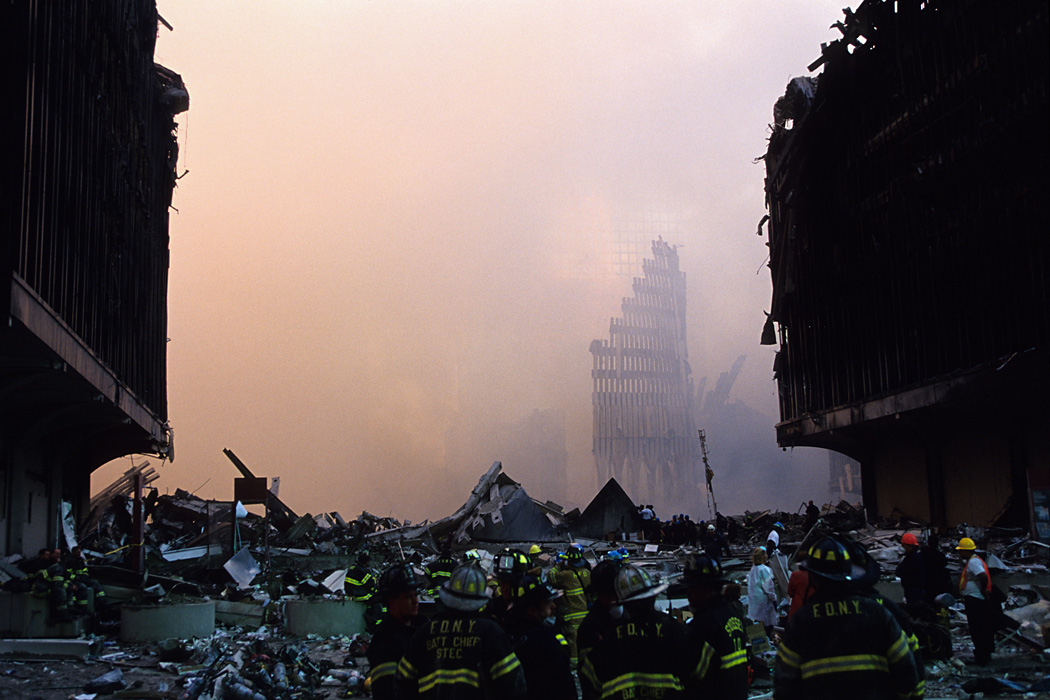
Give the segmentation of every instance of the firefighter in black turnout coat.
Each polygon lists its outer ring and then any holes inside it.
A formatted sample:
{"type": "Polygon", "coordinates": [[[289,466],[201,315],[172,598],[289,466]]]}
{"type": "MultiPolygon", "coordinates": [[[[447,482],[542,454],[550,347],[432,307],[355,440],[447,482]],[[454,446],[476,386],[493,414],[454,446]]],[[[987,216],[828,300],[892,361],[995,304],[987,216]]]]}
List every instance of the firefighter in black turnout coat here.
{"type": "Polygon", "coordinates": [[[395,676],[398,664],[407,649],[412,636],[424,621],[419,617],[418,590],[424,586],[424,581],[408,563],[393,566],[384,571],[379,580],[379,595],[386,608],[386,616],[377,628],[368,651],[368,658],[371,669],[372,696],[377,700],[392,700],[397,697],[395,691],[395,676]]]}
{"type": "Polygon", "coordinates": [[[725,582],[719,563],[707,554],[692,554],[687,557],[683,576],[693,617],[686,626],[689,639],[701,649],[701,681],[691,696],[697,700],[712,698],[720,700],[746,700],[748,696],[748,644],[744,621],[732,609],[720,593],[725,582]]]}

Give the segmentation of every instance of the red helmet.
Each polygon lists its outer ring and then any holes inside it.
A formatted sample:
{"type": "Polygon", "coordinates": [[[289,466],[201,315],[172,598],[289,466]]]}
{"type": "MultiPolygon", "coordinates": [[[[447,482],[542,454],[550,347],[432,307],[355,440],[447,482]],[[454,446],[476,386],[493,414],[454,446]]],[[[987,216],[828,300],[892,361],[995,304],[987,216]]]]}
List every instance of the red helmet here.
{"type": "Polygon", "coordinates": [[[919,546],[918,540],[914,534],[910,533],[905,533],[901,538],[901,544],[906,545],[919,546]]]}

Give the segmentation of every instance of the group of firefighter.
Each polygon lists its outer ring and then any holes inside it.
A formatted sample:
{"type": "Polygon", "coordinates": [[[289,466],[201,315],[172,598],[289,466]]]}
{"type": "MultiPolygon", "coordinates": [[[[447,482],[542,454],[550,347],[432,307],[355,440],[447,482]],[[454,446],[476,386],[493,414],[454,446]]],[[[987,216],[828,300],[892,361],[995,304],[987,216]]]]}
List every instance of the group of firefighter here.
{"type": "MultiPolygon", "coordinates": [[[[627,700],[632,698],[745,700],[759,659],[753,659],[747,629],[750,623],[738,602],[722,595],[727,583],[718,559],[698,550],[686,556],[680,584],[692,615],[686,624],[656,608],[657,597],[669,587],[646,569],[632,563],[625,548],[610,549],[592,565],[577,544],[556,555],[552,569],[543,569],[538,545],[528,552],[507,548],[495,555],[489,574],[475,551],[463,562],[446,552],[421,570],[406,562],[387,568],[377,580],[367,570],[367,554],[347,574],[347,594],[382,605],[381,620],[375,628],[369,652],[371,692],[377,700],[396,698],[550,700],[597,698],[627,700]],[[419,615],[419,593],[434,594],[437,611],[426,619],[419,615]]],[[[773,681],[776,700],[803,698],[922,698],[924,687],[918,640],[891,603],[881,598],[872,588],[879,566],[858,543],[834,534],[809,547],[803,566],[809,575],[810,595],[788,622],[779,640],[773,681]]]]}
{"type": "Polygon", "coordinates": [[[91,574],[80,546],[74,548],[66,555],[61,548],[45,548],[40,550],[36,556],[19,564],[26,576],[18,582],[35,597],[46,600],[48,604],[49,621],[53,623],[67,622],[92,612],[95,607],[105,604],[105,593],[98,581],[91,574]]]}

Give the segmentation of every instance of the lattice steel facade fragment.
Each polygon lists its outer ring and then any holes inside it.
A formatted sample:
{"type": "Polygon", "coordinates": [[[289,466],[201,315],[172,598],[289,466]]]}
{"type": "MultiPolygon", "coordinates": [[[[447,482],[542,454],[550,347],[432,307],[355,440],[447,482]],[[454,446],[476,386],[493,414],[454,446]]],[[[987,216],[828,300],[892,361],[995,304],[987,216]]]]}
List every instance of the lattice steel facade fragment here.
{"type": "Polygon", "coordinates": [[[591,342],[594,417],[593,450],[601,483],[615,477],[633,496],[679,509],[698,498],[700,458],[693,411],[693,385],[686,344],[686,276],[679,268],[677,248],[660,239],[652,243],[653,258],[643,261],[643,277],[633,279],[633,297],[622,300],[622,318],[611,318],[609,340],[595,340],[591,342]]]}

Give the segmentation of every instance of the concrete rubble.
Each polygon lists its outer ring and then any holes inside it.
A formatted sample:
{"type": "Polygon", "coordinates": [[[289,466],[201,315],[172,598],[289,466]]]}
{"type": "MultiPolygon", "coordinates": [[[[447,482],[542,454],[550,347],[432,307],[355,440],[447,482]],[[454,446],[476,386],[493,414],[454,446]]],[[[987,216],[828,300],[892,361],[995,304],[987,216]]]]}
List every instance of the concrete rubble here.
{"type": "MultiPolygon", "coordinates": [[[[534,562],[547,569],[571,541],[581,544],[592,566],[611,550],[625,548],[632,563],[645,567],[672,584],[660,606],[684,620],[690,614],[678,581],[686,555],[700,547],[703,522],[682,521],[685,532],[663,519],[643,533],[630,510],[639,511],[612,480],[585,510],[566,512],[556,503],[535,500],[496,463],[482,475],[462,507],[446,518],[417,525],[364,512],[349,522],[337,512],[299,515],[282,503],[263,517],[229,502],[207,501],[180,489],[169,495],[142,495],[144,570],[135,571],[130,551],[136,546],[128,474],[94,499],[92,515],[77,534],[92,569],[116,604],[97,611],[93,628],[77,640],[15,639],[0,641],[0,697],[57,698],[239,698],[246,700],[305,698],[367,697],[368,605],[348,601],[343,589],[346,570],[365,551],[375,572],[405,560],[422,569],[442,552],[476,551],[483,566],[492,568],[493,554],[505,547],[542,547],[534,562]],[[204,600],[214,605],[214,627],[194,639],[136,637],[118,611],[161,606],[199,606],[204,600]],[[590,523],[584,529],[593,536],[595,522],[612,529],[600,536],[580,537],[578,525],[590,523]]],[[[995,583],[1006,593],[1005,614],[1012,622],[1001,632],[992,665],[983,669],[964,663],[972,652],[961,603],[950,607],[951,657],[927,660],[927,698],[1040,697],[1050,680],[1050,590],[1048,547],[1020,531],[964,527],[943,534],[940,549],[952,560],[952,546],[959,536],[972,536],[986,548],[995,583]]],[[[895,602],[903,598],[893,571],[905,552],[899,543],[904,532],[926,535],[923,524],[901,519],[869,523],[862,508],[844,502],[822,505],[815,523],[800,512],[755,511],[719,521],[728,532],[729,555],[722,559],[728,577],[745,585],[752,550],[764,543],[774,524],[782,524],[779,553],[772,558],[783,598],[795,554],[826,533],[846,534],[861,542],[883,568],[878,590],[895,602]]],[[[759,634],[754,647],[758,668],[775,663],[775,642],[759,634]]],[[[16,556],[0,563],[5,589],[17,589],[16,556]]],[[[758,673],[750,697],[771,698],[771,677],[758,673]]],[[[436,604],[424,594],[420,608],[425,613],[436,604]]]]}

